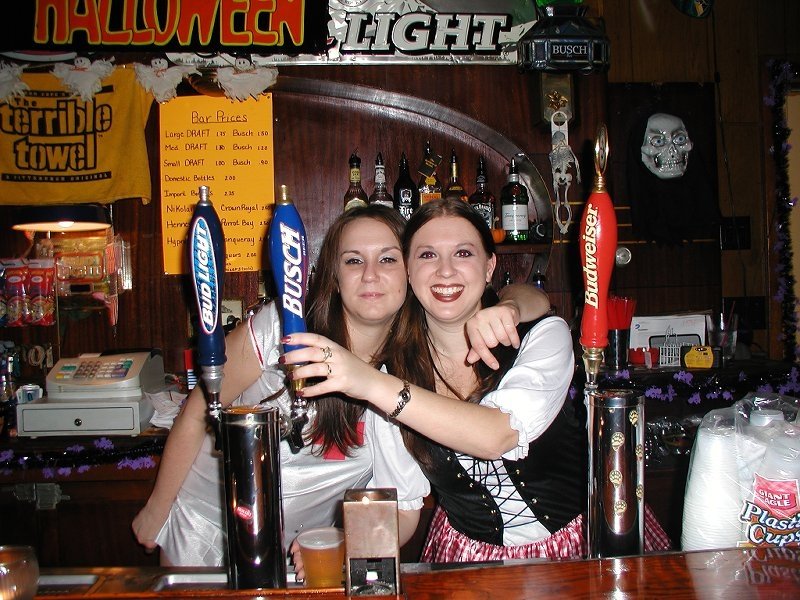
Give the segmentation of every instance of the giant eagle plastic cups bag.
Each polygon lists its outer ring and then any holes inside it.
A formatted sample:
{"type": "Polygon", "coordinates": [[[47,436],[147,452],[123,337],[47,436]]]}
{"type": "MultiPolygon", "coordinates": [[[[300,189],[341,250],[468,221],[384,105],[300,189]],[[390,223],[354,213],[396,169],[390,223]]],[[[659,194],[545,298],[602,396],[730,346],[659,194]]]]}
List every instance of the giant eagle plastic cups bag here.
{"type": "Polygon", "coordinates": [[[682,550],[697,550],[736,547],[773,547],[800,546],[800,425],[796,423],[799,401],[795,398],[773,394],[757,394],[751,393],[728,408],[710,411],[702,420],[694,444],[685,494],[682,541],[682,550]]]}

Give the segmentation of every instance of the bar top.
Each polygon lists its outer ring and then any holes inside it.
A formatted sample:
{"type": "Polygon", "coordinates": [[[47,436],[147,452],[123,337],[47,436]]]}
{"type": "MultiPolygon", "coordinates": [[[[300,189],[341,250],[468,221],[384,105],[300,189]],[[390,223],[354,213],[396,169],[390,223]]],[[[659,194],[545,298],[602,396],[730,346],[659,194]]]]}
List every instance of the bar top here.
{"type": "MultiPolygon", "coordinates": [[[[439,565],[421,564],[403,564],[402,594],[394,598],[420,600],[498,598],[504,600],[539,598],[585,597],[622,598],[800,598],[800,547],[765,549],[737,549],[683,553],[676,552],[632,557],[562,561],[507,561],[495,563],[439,565]]],[[[159,568],[97,568],[93,569],[43,569],[38,598],[144,598],[178,597],[189,598],[273,598],[326,600],[345,597],[343,589],[314,590],[300,587],[278,590],[229,590],[225,588],[223,571],[210,569],[196,570],[159,568]]]]}

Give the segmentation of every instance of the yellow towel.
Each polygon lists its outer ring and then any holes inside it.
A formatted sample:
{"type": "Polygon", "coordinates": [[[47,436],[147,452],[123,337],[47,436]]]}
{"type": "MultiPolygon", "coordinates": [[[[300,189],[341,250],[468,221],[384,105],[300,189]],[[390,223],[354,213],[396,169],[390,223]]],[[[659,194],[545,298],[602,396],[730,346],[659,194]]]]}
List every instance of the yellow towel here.
{"type": "Polygon", "coordinates": [[[22,94],[0,103],[0,204],[26,205],[95,202],[107,203],[124,198],[141,198],[144,204],[150,203],[151,184],[145,137],[145,125],[153,98],[137,83],[133,69],[117,67],[111,74],[97,82],[99,89],[89,102],[70,91],[53,73],[23,73],[22,80],[30,88],[22,94]]]}

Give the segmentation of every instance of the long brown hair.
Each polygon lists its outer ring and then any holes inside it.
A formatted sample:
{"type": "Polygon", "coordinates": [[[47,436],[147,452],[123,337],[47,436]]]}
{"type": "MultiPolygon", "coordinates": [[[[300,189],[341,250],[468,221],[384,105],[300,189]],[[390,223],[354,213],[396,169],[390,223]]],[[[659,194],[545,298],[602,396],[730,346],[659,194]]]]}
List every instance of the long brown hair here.
{"type": "MultiPolygon", "coordinates": [[[[425,311],[413,293],[400,312],[395,326],[392,344],[385,348],[386,354],[381,358],[387,365],[390,373],[426,389],[435,391],[437,378],[457,397],[464,401],[478,403],[485,393],[495,388],[513,360],[504,359],[499,370],[494,372],[480,362],[474,366],[479,382],[478,386],[464,399],[438,372],[433,356],[425,311]]],[[[411,241],[420,228],[433,219],[444,217],[455,217],[464,219],[474,227],[479,234],[483,248],[489,256],[495,254],[495,244],[490,231],[481,216],[468,204],[460,200],[442,199],[426,203],[415,212],[407,224],[403,237],[404,260],[408,266],[411,241]]],[[[403,436],[406,447],[419,463],[430,466],[430,455],[425,438],[403,426],[403,436]]],[[[496,297],[490,287],[482,300],[483,307],[496,302],[496,297]]]]}
{"type": "MultiPolygon", "coordinates": [[[[362,219],[371,219],[387,226],[400,244],[406,221],[393,208],[374,204],[369,206],[352,209],[339,216],[328,229],[322,243],[307,301],[307,323],[309,330],[327,337],[344,347],[351,348],[338,280],[339,250],[344,230],[351,224],[362,219]]],[[[345,455],[350,455],[350,449],[360,446],[356,428],[365,405],[340,395],[333,395],[319,398],[315,401],[316,417],[309,430],[309,438],[319,444],[318,454],[323,454],[334,446],[345,455]]],[[[376,348],[375,356],[382,354],[382,348],[376,348]]]]}

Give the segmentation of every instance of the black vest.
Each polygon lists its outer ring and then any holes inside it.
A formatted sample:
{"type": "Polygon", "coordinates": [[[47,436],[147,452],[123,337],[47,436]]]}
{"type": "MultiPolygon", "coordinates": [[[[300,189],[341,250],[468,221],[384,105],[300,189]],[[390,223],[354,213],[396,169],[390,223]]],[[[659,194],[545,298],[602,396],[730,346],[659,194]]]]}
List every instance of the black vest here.
{"type": "MultiPolygon", "coordinates": [[[[543,526],[553,534],[586,510],[588,487],[588,445],[583,406],[568,398],[555,420],[541,436],[530,443],[528,457],[517,461],[503,460],[504,465],[519,494],[543,526]]],[[[477,541],[503,546],[503,520],[496,502],[485,487],[470,478],[453,451],[428,441],[433,467],[422,467],[436,494],[439,503],[446,512],[451,525],[458,531],[477,541]]]]}

